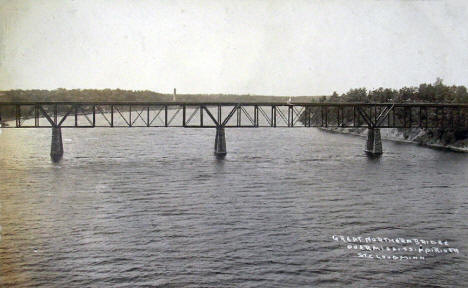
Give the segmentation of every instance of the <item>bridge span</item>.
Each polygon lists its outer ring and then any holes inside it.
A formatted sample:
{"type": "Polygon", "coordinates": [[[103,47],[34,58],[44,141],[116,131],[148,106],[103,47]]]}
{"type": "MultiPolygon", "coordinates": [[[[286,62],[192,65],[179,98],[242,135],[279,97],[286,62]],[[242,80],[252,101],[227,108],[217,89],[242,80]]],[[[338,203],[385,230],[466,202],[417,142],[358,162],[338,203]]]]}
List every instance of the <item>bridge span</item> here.
{"type": "Polygon", "coordinates": [[[218,157],[223,157],[227,154],[225,132],[225,128],[253,128],[268,127],[272,128],[319,127],[368,128],[368,138],[364,150],[372,155],[382,155],[382,146],[380,132],[380,128],[468,129],[468,104],[420,103],[255,103],[178,103],[174,102],[164,103],[154,102],[150,103],[126,102],[19,102],[17,103],[0,103],[0,121],[3,117],[4,128],[52,128],[51,157],[53,161],[58,161],[63,157],[62,128],[86,128],[105,127],[109,128],[124,127],[151,127],[216,128],[214,151],[218,157]]]}

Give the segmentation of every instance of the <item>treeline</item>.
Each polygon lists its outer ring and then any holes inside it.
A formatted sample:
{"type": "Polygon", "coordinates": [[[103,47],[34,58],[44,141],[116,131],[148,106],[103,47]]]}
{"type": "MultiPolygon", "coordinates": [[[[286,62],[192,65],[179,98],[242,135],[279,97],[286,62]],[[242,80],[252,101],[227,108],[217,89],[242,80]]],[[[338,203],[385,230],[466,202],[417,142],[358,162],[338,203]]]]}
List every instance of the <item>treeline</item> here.
{"type": "MultiPolygon", "coordinates": [[[[434,83],[428,84],[421,84],[417,87],[405,87],[398,90],[381,88],[368,91],[364,88],[352,89],[345,93],[339,96],[336,92],[329,96],[319,97],[318,101],[322,102],[345,103],[349,102],[358,103],[468,103],[468,92],[466,86],[450,86],[444,85],[442,79],[438,78],[434,83]]],[[[411,129],[419,129],[424,131],[419,138],[413,140],[423,144],[430,143],[439,143],[445,145],[468,141],[468,129],[465,127],[468,119],[468,112],[465,108],[455,117],[452,110],[440,111],[432,109],[422,116],[422,121],[428,121],[428,126],[441,126],[440,123],[446,119],[455,119],[453,127],[449,127],[448,123],[445,129],[439,128],[415,128],[416,123],[408,123],[408,127],[414,127],[411,129]]],[[[412,133],[410,129],[402,128],[397,128],[403,135],[406,139],[412,133]]],[[[419,116],[417,109],[413,109],[409,118],[416,122],[419,116]]],[[[407,116],[403,111],[394,111],[397,119],[402,119],[407,116]]],[[[345,122],[349,122],[353,120],[353,115],[349,113],[345,113],[344,118],[345,122]]],[[[329,111],[329,118],[337,117],[336,111],[329,111]]],[[[362,122],[362,118],[358,121],[362,122]]]]}
{"type": "Polygon", "coordinates": [[[171,98],[167,95],[146,90],[140,91],[113,89],[66,89],[60,88],[53,90],[14,90],[4,91],[3,95],[0,99],[1,102],[67,102],[71,101],[96,102],[105,102],[112,101],[117,102],[122,101],[126,101],[130,102],[135,101],[167,101],[171,98]]]}
{"type": "MultiPolygon", "coordinates": [[[[141,91],[114,89],[71,89],[71,90],[61,88],[53,90],[12,90],[0,92],[0,102],[81,102],[170,102],[174,101],[173,94],[164,94],[146,90],[141,91]]],[[[233,103],[242,102],[246,103],[261,102],[285,103],[290,97],[282,96],[242,95],[227,94],[177,94],[175,102],[188,102],[192,103],[209,102],[224,103],[228,102],[233,103]]],[[[307,102],[314,102],[317,97],[309,96],[303,96],[301,97],[295,97],[296,101],[307,102]]]]}
{"type": "MultiPolygon", "coordinates": [[[[352,89],[347,92],[340,95],[335,92],[329,96],[312,97],[314,96],[293,97],[295,102],[342,102],[383,103],[387,102],[396,103],[409,103],[414,102],[421,103],[425,102],[438,103],[468,103],[468,92],[466,86],[450,86],[444,85],[442,79],[438,78],[434,83],[428,84],[421,84],[417,87],[404,87],[398,90],[386,88],[380,88],[369,91],[365,88],[352,89]]],[[[116,89],[66,89],[61,88],[53,90],[15,90],[3,91],[0,97],[0,102],[66,102],[70,101],[85,102],[136,102],[154,101],[169,102],[173,99],[172,94],[164,94],[146,90],[140,91],[116,89]]],[[[283,102],[287,101],[289,97],[250,95],[214,94],[177,94],[177,101],[218,101],[222,102],[233,101],[244,101],[283,102]]]]}
{"type": "MultiPolygon", "coordinates": [[[[0,103],[19,103],[42,102],[103,102],[101,103],[111,102],[115,103],[120,102],[162,102],[169,103],[174,101],[173,94],[164,94],[146,90],[142,91],[138,91],[117,89],[66,89],[60,88],[53,90],[12,90],[0,92],[0,103]]],[[[237,103],[241,102],[246,103],[266,102],[277,103],[286,103],[289,97],[250,95],[215,94],[176,94],[175,102],[196,103],[227,103],[237,103]]],[[[12,105],[8,106],[0,106],[0,119],[6,121],[15,119],[15,107],[12,105]]],[[[298,97],[297,101],[314,102],[316,97],[308,96],[310,97],[298,97]]]]}
{"type": "Polygon", "coordinates": [[[323,96],[318,99],[319,102],[352,102],[375,103],[460,103],[468,103],[468,92],[466,86],[450,86],[444,85],[442,79],[438,78],[434,83],[428,84],[421,84],[417,87],[404,87],[398,90],[386,88],[380,88],[368,91],[364,88],[351,89],[346,93],[339,95],[335,92],[330,96],[323,96]]]}

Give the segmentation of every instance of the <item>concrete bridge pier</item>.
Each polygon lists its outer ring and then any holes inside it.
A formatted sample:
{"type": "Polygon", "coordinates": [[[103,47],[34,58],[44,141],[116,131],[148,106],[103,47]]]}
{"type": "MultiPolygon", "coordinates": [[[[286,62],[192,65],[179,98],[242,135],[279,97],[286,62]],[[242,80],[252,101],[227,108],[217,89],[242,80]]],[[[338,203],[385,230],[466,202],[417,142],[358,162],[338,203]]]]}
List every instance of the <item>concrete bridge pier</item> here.
{"type": "Polygon", "coordinates": [[[50,155],[53,162],[58,162],[62,159],[63,155],[63,147],[62,138],[61,127],[52,127],[51,151],[50,155]]]}
{"type": "Polygon", "coordinates": [[[216,129],[215,143],[214,152],[217,158],[223,158],[227,153],[226,146],[225,133],[224,126],[218,126],[216,129]]]}
{"type": "Polygon", "coordinates": [[[368,128],[368,137],[365,150],[368,154],[373,155],[380,155],[383,153],[380,129],[376,128],[368,128]]]}

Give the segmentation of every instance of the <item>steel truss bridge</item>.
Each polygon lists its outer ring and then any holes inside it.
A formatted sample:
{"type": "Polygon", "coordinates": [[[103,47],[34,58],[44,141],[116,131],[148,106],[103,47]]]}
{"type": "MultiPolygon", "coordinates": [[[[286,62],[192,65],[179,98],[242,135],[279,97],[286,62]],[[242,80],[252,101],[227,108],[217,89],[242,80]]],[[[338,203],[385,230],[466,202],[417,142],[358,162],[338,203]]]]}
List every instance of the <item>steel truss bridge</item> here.
{"type": "Polygon", "coordinates": [[[2,128],[52,128],[52,144],[51,155],[53,160],[60,160],[63,154],[63,145],[61,139],[61,128],[128,127],[174,127],[197,128],[216,128],[215,147],[215,155],[222,156],[226,155],[225,128],[290,127],[324,127],[365,128],[369,129],[366,151],[372,154],[382,154],[382,148],[379,128],[413,128],[468,129],[468,104],[414,103],[224,103],[143,103],[131,102],[127,103],[87,102],[32,102],[30,103],[0,103],[0,116],[4,115],[4,120],[15,120],[15,123],[2,128]]]}

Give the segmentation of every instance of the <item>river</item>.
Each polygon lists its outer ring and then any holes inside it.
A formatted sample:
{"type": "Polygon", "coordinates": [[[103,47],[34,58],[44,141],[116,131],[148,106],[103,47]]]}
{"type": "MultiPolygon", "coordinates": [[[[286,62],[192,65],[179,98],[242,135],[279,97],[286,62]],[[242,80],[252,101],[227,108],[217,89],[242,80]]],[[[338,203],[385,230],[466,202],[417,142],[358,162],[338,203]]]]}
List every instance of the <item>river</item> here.
{"type": "MultiPolygon", "coordinates": [[[[341,287],[345,286],[358,287],[466,287],[468,283],[468,176],[468,154],[435,150],[414,145],[383,141],[384,155],[376,159],[368,158],[363,151],[365,138],[329,133],[311,128],[289,128],[226,129],[228,155],[221,161],[213,155],[215,129],[153,128],[96,128],[92,129],[62,129],[65,153],[62,161],[56,165],[49,160],[51,129],[2,129],[0,136],[0,287],[341,287]],[[441,240],[458,253],[404,252],[419,258],[377,259],[378,254],[394,255],[402,252],[374,251],[371,259],[362,256],[363,251],[338,236],[370,238],[441,240]]],[[[406,245],[379,242],[375,246],[399,249],[406,245]]]]}

